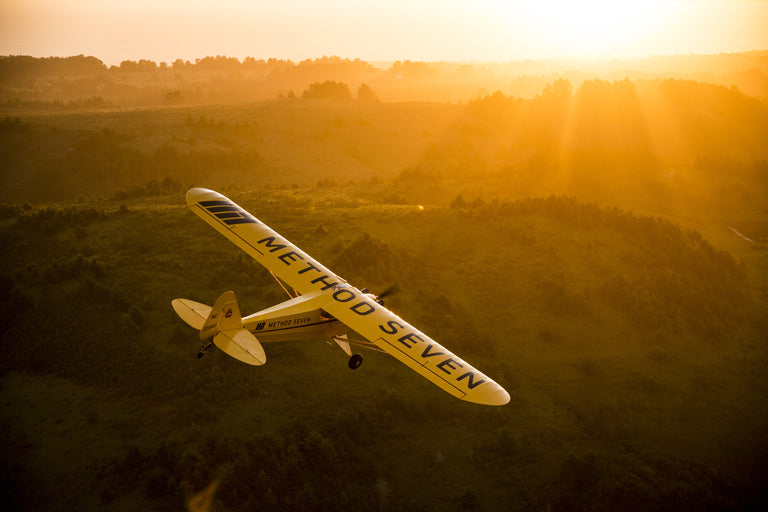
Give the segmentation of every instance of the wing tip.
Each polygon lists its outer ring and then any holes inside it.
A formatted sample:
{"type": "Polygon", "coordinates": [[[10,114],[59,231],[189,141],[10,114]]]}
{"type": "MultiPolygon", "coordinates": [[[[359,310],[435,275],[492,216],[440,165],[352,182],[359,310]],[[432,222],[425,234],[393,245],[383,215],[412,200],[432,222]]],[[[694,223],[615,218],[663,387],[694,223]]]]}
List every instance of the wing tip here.
{"type": "Polygon", "coordinates": [[[490,392],[483,393],[482,395],[472,395],[471,393],[462,398],[465,400],[483,405],[498,406],[503,406],[510,402],[510,395],[505,389],[497,385],[496,389],[490,392]]]}
{"type": "Polygon", "coordinates": [[[197,203],[201,200],[203,196],[210,195],[214,195],[219,196],[221,195],[217,192],[206,188],[196,187],[188,190],[186,194],[186,201],[188,206],[191,206],[197,203]]]}
{"type": "Polygon", "coordinates": [[[510,401],[510,395],[505,389],[501,388],[495,395],[496,399],[494,402],[489,404],[490,405],[502,406],[508,404],[510,401]]]}

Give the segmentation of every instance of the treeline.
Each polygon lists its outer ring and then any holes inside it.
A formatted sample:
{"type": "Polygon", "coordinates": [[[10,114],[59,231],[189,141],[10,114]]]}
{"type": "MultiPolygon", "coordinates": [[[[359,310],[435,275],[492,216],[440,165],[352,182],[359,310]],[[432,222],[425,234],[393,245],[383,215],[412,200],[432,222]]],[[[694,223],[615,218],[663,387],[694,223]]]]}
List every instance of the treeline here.
{"type": "MultiPolygon", "coordinates": [[[[270,73],[300,69],[324,69],[333,73],[353,73],[368,72],[374,69],[373,65],[362,60],[328,56],[294,62],[288,59],[258,59],[250,56],[242,59],[220,55],[198,58],[193,61],[177,59],[172,62],[157,62],[148,59],[124,60],[118,65],[106,66],[98,57],[80,55],[76,56],[38,58],[25,55],[0,56],[0,77],[4,80],[25,79],[52,76],[72,76],[92,74],[109,70],[133,73],[152,72],[169,69],[177,71],[212,71],[220,73],[250,71],[270,73]]],[[[768,67],[768,51],[753,51],[731,54],[658,56],[650,58],[585,64],[585,68],[598,69],[605,73],[616,67],[625,72],[636,70],[646,75],[655,74],[674,75],[681,72],[691,77],[706,72],[717,74],[752,71],[755,78],[768,67]]],[[[458,70],[464,73],[473,73],[483,68],[499,75],[525,77],[546,75],[561,67],[579,67],[575,62],[550,60],[488,63],[481,66],[449,62],[424,62],[405,59],[394,62],[385,70],[402,78],[421,78],[456,75],[458,70]]]]}
{"type": "Polygon", "coordinates": [[[99,96],[92,96],[94,97],[67,101],[54,100],[50,101],[38,100],[22,100],[17,98],[13,100],[9,100],[3,105],[10,110],[55,111],[78,110],[93,110],[107,108],[113,105],[99,96]]]}
{"type": "MultiPolygon", "coordinates": [[[[7,108],[41,108],[40,101],[69,103],[96,97],[111,105],[161,105],[168,92],[178,91],[181,95],[175,101],[187,104],[202,104],[258,101],[304,90],[312,83],[330,81],[344,82],[355,88],[364,82],[377,91],[384,101],[465,101],[497,89],[518,97],[534,97],[545,85],[561,77],[576,83],[595,78],[613,80],[627,77],[634,80],[665,77],[684,78],[737,87],[746,94],[768,99],[768,52],[752,52],[740,54],[709,56],[684,56],[593,64],[562,61],[539,61],[475,64],[402,60],[380,67],[361,60],[328,56],[296,62],[282,59],[233,58],[219,55],[200,58],[193,61],[178,59],[169,63],[144,59],[123,61],[118,65],[107,66],[96,57],[54,57],[39,59],[27,56],[0,56],[0,102],[7,108]]],[[[81,108],[94,108],[84,103],[81,108]]]]}
{"type": "Polygon", "coordinates": [[[7,109],[28,109],[97,108],[108,106],[131,104],[190,104],[241,101],[251,101],[292,94],[309,88],[312,83],[351,83],[355,88],[385,72],[359,59],[350,60],[337,57],[325,57],[294,62],[278,59],[257,60],[250,57],[243,60],[221,56],[200,58],[193,62],[178,59],[170,64],[142,59],[137,61],[126,60],[115,66],[108,67],[94,57],[78,57],[38,59],[26,56],[0,56],[0,100],[7,109]]]}
{"type": "MultiPolygon", "coordinates": [[[[13,111],[55,111],[94,110],[110,108],[117,106],[114,102],[106,100],[100,96],[67,101],[53,100],[49,101],[41,100],[22,100],[18,98],[6,101],[3,106],[7,109],[13,111]]],[[[301,93],[301,99],[352,100],[352,94],[348,84],[331,80],[320,82],[311,83],[307,89],[301,93]]],[[[164,106],[176,106],[186,104],[191,95],[185,95],[181,90],[175,89],[162,93],[162,99],[160,103],[164,106]]],[[[362,102],[377,103],[381,101],[368,84],[361,84],[357,90],[356,99],[362,102]]],[[[278,99],[293,99],[297,97],[293,89],[289,89],[287,93],[278,92],[278,99]]]]}
{"type": "Polygon", "coordinates": [[[81,56],[36,58],[29,56],[0,56],[0,82],[4,83],[27,80],[45,77],[68,77],[98,74],[107,70],[107,66],[98,58],[91,56],[81,56]]]}
{"type": "Polygon", "coordinates": [[[373,69],[371,65],[359,59],[343,59],[335,56],[301,60],[297,64],[290,60],[272,58],[268,59],[258,59],[247,57],[241,61],[237,58],[218,55],[200,58],[193,61],[178,59],[169,64],[145,59],[122,61],[119,65],[107,66],[96,57],[79,55],[71,57],[59,57],[37,58],[29,56],[0,56],[0,75],[3,81],[8,81],[60,76],[79,76],[99,73],[104,71],[130,73],[148,73],[170,69],[176,71],[195,71],[218,72],[249,71],[266,74],[293,71],[300,74],[312,70],[320,70],[333,74],[369,72],[373,69]]]}

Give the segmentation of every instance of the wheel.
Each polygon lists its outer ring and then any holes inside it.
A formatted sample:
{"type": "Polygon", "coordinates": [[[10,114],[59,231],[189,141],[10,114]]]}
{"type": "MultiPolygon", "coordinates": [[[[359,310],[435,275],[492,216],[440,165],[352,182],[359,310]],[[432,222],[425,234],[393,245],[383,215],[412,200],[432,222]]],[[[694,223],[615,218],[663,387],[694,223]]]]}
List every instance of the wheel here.
{"type": "Polygon", "coordinates": [[[359,354],[353,354],[349,359],[348,364],[349,368],[353,370],[359,368],[363,361],[363,357],[359,354]]]}

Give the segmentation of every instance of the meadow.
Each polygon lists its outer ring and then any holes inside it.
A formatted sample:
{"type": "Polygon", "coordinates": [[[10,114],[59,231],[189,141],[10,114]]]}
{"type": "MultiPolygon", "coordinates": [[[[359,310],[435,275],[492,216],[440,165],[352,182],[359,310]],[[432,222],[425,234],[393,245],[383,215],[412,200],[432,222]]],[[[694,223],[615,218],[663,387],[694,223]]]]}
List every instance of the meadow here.
{"type": "Polygon", "coordinates": [[[0,153],[3,163],[0,215],[2,317],[2,500],[12,510],[180,510],[207,488],[213,510],[759,510],[766,506],[768,274],[765,240],[768,235],[768,110],[764,100],[727,87],[687,80],[553,82],[531,98],[483,93],[465,104],[368,102],[290,98],[222,105],[8,110],[0,122],[0,153]],[[171,310],[170,300],[181,297],[211,304],[222,291],[235,290],[243,312],[257,311],[285,298],[269,274],[187,210],[183,194],[193,185],[221,191],[355,286],[377,292],[397,283],[399,292],[386,299],[388,307],[498,381],[511,393],[510,404],[496,409],[457,401],[387,355],[369,352],[360,370],[349,371],[344,353],[323,341],[266,345],[268,364],[254,369],[213,349],[198,361],[199,339],[171,310]]]}

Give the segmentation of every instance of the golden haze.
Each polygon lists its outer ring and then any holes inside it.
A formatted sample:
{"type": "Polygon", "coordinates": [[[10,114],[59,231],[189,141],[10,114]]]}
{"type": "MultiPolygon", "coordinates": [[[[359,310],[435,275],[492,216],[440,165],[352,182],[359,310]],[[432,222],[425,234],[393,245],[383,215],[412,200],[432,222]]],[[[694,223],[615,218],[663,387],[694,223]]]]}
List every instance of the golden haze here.
{"type": "Polygon", "coordinates": [[[538,61],[489,64],[405,61],[383,64],[332,57],[300,60],[210,57],[189,61],[126,60],[112,67],[93,57],[0,57],[0,308],[4,327],[0,387],[4,501],[9,509],[146,510],[252,510],[363,509],[378,510],[644,510],[765,509],[768,474],[768,351],[765,344],[768,304],[768,53],[761,51],[731,54],[671,56],[610,62],[538,61]],[[369,353],[362,368],[350,373],[343,353],[321,341],[268,346],[270,362],[256,371],[214,350],[198,361],[199,335],[174,318],[169,302],[177,296],[210,303],[225,290],[236,290],[244,313],[271,306],[285,297],[268,273],[189,214],[183,196],[191,185],[220,190],[352,283],[379,293],[398,282],[401,292],[386,296],[386,304],[509,389],[510,405],[490,411],[457,401],[382,354],[369,353]]]}
{"type": "Polygon", "coordinates": [[[437,0],[406,1],[402,0],[380,3],[337,0],[322,3],[293,0],[278,3],[229,1],[214,3],[199,1],[167,1],[99,2],[76,0],[67,2],[10,0],[0,3],[0,54],[37,56],[96,55],[109,64],[144,58],[170,62],[177,58],[193,61],[206,55],[273,57],[301,60],[329,54],[372,61],[416,60],[427,61],[506,61],[549,58],[596,57],[620,58],[658,55],[724,53],[765,49],[767,44],[765,24],[768,19],[768,2],[761,0],[661,0],[612,2],[604,0],[567,1],[437,0]]]}

